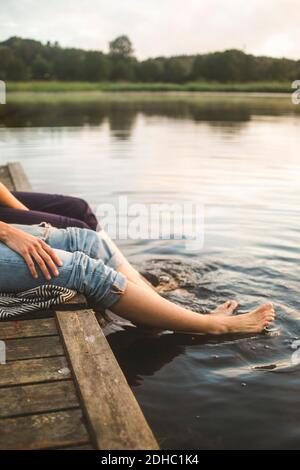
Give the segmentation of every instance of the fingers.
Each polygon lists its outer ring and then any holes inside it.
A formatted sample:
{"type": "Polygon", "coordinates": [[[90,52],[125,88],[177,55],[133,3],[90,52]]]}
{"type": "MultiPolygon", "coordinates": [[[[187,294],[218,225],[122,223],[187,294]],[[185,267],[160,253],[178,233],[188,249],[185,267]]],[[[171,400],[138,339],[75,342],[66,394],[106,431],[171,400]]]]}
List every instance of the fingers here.
{"type": "Polygon", "coordinates": [[[49,269],[50,267],[51,272],[57,277],[59,274],[57,267],[54,262],[50,255],[42,248],[44,247],[40,247],[40,248],[38,251],[38,253],[42,259],[46,264],[49,269]]]}
{"type": "MultiPolygon", "coordinates": [[[[46,279],[50,281],[51,277],[50,271],[56,278],[59,274],[59,272],[56,265],[55,264],[51,255],[55,254],[55,252],[49,246],[50,250],[50,255],[49,250],[45,250],[43,245],[40,245],[39,247],[32,252],[32,255],[42,272],[46,279]]],[[[55,255],[61,266],[61,262],[56,255],[55,255]]]]}
{"type": "Polygon", "coordinates": [[[54,250],[46,243],[42,240],[40,240],[40,243],[43,249],[51,258],[57,266],[62,266],[63,264],[62,262],[54,250]]]}
{"type": "Polygon", "coordinates": [[[38,273],[36,269],[36,265],[39,267],[42,273],[47,280],[51,279],[51,273],[56,277],[60,274],[55,263],[56,262],[59,266],[63,266],[61,261],[56,254],[54,250],[41,240],[38,240],[34,245],[30,247],[28,251],[24,254],[24,258],[31,273],[34,278],[38,278],[38,273]]]}
{"type": "Polygon", "coordinates": [[[31,254],[31,255],[34,259],[37,265],[38,265],[44,276],[47,280],[50,280],[51,278],[49,271],[43,259],[40,255],[35,249],[31,254]]]}
{"type": "Polygon", "coordinates": [[[31,256],[28,251],[28,253],[23,253],[23,257],[28,267],[31,274],[35,279],[38,278],[38,274],[34,263],[31,256]]]}

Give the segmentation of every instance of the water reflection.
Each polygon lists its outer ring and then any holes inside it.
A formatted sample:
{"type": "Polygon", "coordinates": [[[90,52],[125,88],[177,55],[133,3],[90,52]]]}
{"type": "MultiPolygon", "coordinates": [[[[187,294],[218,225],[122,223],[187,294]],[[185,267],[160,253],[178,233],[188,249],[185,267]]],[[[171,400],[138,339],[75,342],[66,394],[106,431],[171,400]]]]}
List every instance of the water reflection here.
{"type": "Polygon", "coordinates": [[[122,141],[130,138],[132,130],[135,125],[138,114],[150,117],[166,117],[174,119],[189,120],[196,122],[206,122],[212,126],[224,126],[230,132],[237,132],[255,115],[274,116],[299,113],[299,107],[291,104],[290,98],[281,96],[265,97],[234,96],[233,98],[219,94],[172,95],[155,94],[150,97],[146,94],[134,94],[108,95],[101,99],[86,94],[78,96],[73,100],[62,92],[59,97],[51,98],[51,94],[40,100],[18,99],[8,97],[8,104],[0,107],[0,127],[41,127],[80,126],[88,125],[99,126],[107,121],[113,136],[122,141]]]}
{"type": "Polygon", "coordinates": [[[110,130],[115,139],[122,140],[120,141],[130,139],[131,131],[135,124],[137,115],[137,112],[133,110],[128,110],[124,113],[124,109],[118,107],[115,109],[110,109],[107,115],[107,117],[109,124],[110,130]]]}

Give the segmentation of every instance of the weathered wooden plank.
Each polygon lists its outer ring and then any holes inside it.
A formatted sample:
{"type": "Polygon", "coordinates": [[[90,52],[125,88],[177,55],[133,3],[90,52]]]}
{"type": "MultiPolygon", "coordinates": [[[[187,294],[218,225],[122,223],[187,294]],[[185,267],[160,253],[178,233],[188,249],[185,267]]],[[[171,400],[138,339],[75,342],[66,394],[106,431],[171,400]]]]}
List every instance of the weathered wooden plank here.
{"type": "Polygon", "coordinates": [[[4,184],[9,190],[11,190],[15,189],[12,181],[11,176],[8,169],[7,165],[5,166],[1,166],[0,169],[0,182],[4,184]]]}
{"type": "Polygon", "coordinates": [[[11,361],[22,360],[34,358],[41,358],[57,356],[64,356],[64,351],[60,339],[58,335],[55,336],[43,337],[26,338],[6,340],[6,360],[11,361]]]}
{"type": "Polygon", "coordinates": [[[1,366],[0,382],[0,386],[6,386],[26,384],[40,382],[56,380],[62,380],[70,378],[71,374],[68,368],[67,358],[59,356],[61,357],[38,359],[32,359],[21,361],[10,362],[1,366]]]}
{"type": "Polygon", "coordinates": [[[0,450],[30,450],[51,448],[65,445],[65,446],[85,444],[89,442],[89,437],[84,425],[81,410],[70,410],[23,417],[1,419],[0,434],[0,450]]]}
{"type": "Polygon", "coordinates": [[[103,450],[158,449],[158,445],[128,384],[92,311],[87,310],[78,312],[56,312],[58,325],[62,335],[85,411],[97,447],[103,450]]]}
{"type": "Polygon", "coordinates": [[[87,306],[87,302],[85,296],[81,294],[77,294],[77,295],[68,301],[65,305],[83,305],[87,306]]]}
{"type": "Polygon", "coordinates": [[[91,444],[87,444],[85,445],[75,446],[61,447],[53,449],[54,450],[96,450],[91,444]]]}
{"type": "Polygon", "coordinates": [[[18,320],[8,321],[0,323],[0,339],[3,340],[28,337],[56,335],[57,331],[56,323],[54,318],[48,318],[46,319],[22,320],[18,320]]]}
{"type": "Polygon", "coordinates": [[[30,385],[9,387],[7,388],[0,388],[0,401],[1,405],[0,410],[0,418],[15,417],[19,415],[34,414],[42,412],[48,412],[68,409],[71,408],[79,407],[79,403],[74,385],[72,380],[52,382],[30,385]]]}
{"type": "MultiPolygon", "coordinates": [[[[25,313],[22,314],[22,320],[34,320],[39,319],[54,318],[54,310],[39,310],[41,311],[37,311],[25,313]]],[[[0,321],[0,325],[3,323],[5,323],[5,320],[1,319],[0,321]]]]}
{"type": "Polygon", "coordinates": [[[21,164],[18,162],[14,162],[12,163],[8,163],[8,170],[12,180],[14,187],[19,191],[32,191],[32,188],[26,175],[21,164]]]}
{"type": "Polygon", "coordinates": [[[60,309],[65,311],[78,310],[88,308],[87,302],[85,296],[84,296],[81,294],[77,294],[69,301],[65,303],[60,306],[60,309]]]}

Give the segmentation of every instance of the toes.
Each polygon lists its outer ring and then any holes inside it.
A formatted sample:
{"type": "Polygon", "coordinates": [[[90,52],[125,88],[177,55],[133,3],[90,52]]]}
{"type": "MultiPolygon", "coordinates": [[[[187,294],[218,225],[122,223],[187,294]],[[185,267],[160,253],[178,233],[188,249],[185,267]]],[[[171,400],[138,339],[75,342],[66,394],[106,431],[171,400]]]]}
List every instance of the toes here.
{"type": "Polygon", "coordinates": [[[233,310],[237,308],[238,304],[236,301],[232,300],[225,302],[225,304],[226,308],[230,309],[234,309],[233,310]]]}
{"type": "Polygon", "coordinates": [[[273,306],[272,302],[268,302],[264,304],[265,306],[269,308],[273,308],[273,306]]]}
{"type": "Polygon", "coordinates": [[[274,320],[276,315],[275,316],[275,312],[266,312],[264,315],[265,318],[267,319],[274,320]]]}
{"type": "Polygon", "coordinates": [[[262,310],[264,311],[268,311],[273,310],[273,306],[272,303],[269,302],[264,304],[261,307],[262,310]]]}
{"type": "Polygon", "coordinates": [[[273,304],[270,302],[268,302],[258,307],[255,311],[255,313],[258,313],[271,312],[275,314],[274,307],[273,309],[273,304]]]}
{"type": "Polygon", "coordinates": [[[275,316],[273,315],[267,315],[264,319],[264,326],[268,326],[275,320],[275,316]]]}

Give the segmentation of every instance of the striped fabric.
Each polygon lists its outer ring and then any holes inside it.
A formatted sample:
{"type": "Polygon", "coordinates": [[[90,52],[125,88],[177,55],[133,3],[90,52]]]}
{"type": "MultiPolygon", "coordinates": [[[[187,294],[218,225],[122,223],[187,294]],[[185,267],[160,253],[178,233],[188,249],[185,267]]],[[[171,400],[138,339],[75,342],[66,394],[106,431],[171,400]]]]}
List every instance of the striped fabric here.
{"type": "Polygon", "coordinates": [[[20,316],[23,314],[52,308],[68,301],[76,295],[76,291],[58,286],[48,285],[44,285],[19,293],[0,293],[0,319],[4,319],[12,317],[20,316]]]}

